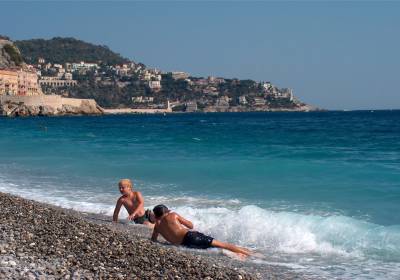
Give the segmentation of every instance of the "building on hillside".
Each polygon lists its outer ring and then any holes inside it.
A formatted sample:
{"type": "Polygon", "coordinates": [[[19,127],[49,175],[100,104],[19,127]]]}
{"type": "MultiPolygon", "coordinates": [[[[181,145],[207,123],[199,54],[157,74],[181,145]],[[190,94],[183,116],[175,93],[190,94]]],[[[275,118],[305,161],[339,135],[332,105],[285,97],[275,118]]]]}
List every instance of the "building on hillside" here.
{"type": "Polygon", "coordinates": [[[49,70],[52,66],[52,64],[51,63],[47,63],[48,64],[45,64],[44,68],[46,69],[44,70],[49,70]]]}
{"type": "Polygon", "coordinates": [[[73,76],[71,73],[65,73],[64,75],[64,79],[67,80],[72,80],[73,76]]]}
{"type": "Polygon", "coordinates": [[[42,94],[42,92],[39,86],[37,73],[33,71],[25,71],[21,69],[21,70],[18,71],[18,85],[19,83],[18,95],[27,95],[29,96],[42,94]]]}
{"type": "Polygon", "coordinates": [[[186,112],[196,112],[198,109],[197,102],[193,101],[189,102],[187,102],[186,105],[186,112]]]}
{"type": "Polygon", "coordinates": [[[67,72],[71,72],[72,70],[72,64],[70,63],[65,63],[65,68],[67,72]]]}
{"type": "Polygon", "coordinates": [[[27,71],[24,69],[18,68],[13,69],[0,69],[0,95],[6,94],[7,95],[22,95],[27,96],[43,94],[38,84],[38,77],[36,71],[27,71]]]}
{"type": "Polygon", "coordinates": [[[219,91],[218,93],[217,88],[213,87],[208,87],[206,88],[205,88],[201,91],[205,94],[213,96],[217,96],[219,95],[219,91]]]}
{"type": "Polygon", "coordinates": [[[254,97],[254,100],[253,105],[258,106],[266,105],[264,104],[266,103],[264,98],[260,97],[254,97]]]}
{"type": "Polygon", "coordinates": [[[245,95],[241,95],[243,96],[239,96],[238,99],[239,104],[244,105],[248,104],[248,102],[245,95]]]}
{"type": "Polygon", "coordinates": [[[193,81],[194,85],[201,86],[207,86],[209,83],[207,79],[198,79],[193,81]]]}
{"type": "Polygon", "coordinates": [[[264,82],[262,85],[264,90],[268,92],[268,90],[269,92],[272,86],[270,82],[264,82]]]}
{"type": "Polygon", "coordinates": [[[137,103],[150,103],[154,101],[154,97],[138,96],[136,97],[132,97],[132,102],[137,103]]]}
{"type": "Polygon", "coordinates": [[[176,80],[179,79],[183,79],[183,80],[188,78],[190,75],[188,73],[184,72],[171,72],[172,76],[172,78],[176,80]]]}
{"type": "Polygon", "coordinates": [[[293,93],[292,89],[290,89],[284,88],[286,89],[277,90],[273,92],[266,95],[267,98],[270,99],[285,99],[289,101],[293,101],[294,99],[293,93]]]}
{"type": "Polygon", "coordinates": [[[82,71],[95,70],[99,68],[98,64],[94,63],[86,63],[83,61],[79,62],[81,63],[72,63],[71,69],[73,70],[71,71],[82,71]]]}
{"type": "Polygon", "coordinates": [[[182,101],[177,100],[175,101],[169,101],[169,104],[171,108],[172,108],[183,105],[181,102],[182,101]]]}
{"type": "Polygon", "coordinates": [[[55,88],[62,87],[69,87],[77,85],[77,81],[76,80],[68,79],[61,79],[58,77],[52,77],[44,76],[39,80],[39,84],[42,86],[46,86],[55,88]]]}
{"type": "Polygon", "coordinates": [[[207,79],[208,83],[213,84],[220,84],[225,82],[226,81],[222,78],[218,78],[213,76],[209,76],[207,79]]]}
{"type": "Polygon", "coordinates": [[[143,80],[150,81],[152,76],[152,74],[150,72],[146,71],[145,71],[142,76],[143,80]]]}
{"type": "Polygon", "coordinates": [[[3,69],[0,69],[0,95],[6,94],[9,95],[17,95],[18,91],[18,75],[17,71],[3,69]]]}
{"type": "Polygon", "coordinates": [[[225,109],[229,108],[229,104],[230,98],[227,96],[223,96],[219,98],[218,98],[216,102],[215,106],[220,109],[225,109]]]}
{"type": "Polygon", "coordinates": [[[161,83],[158,79],[157,81],[149,81],[148,84],[149,88],[154,91],[159,91],[161,88],[161,83]]]}

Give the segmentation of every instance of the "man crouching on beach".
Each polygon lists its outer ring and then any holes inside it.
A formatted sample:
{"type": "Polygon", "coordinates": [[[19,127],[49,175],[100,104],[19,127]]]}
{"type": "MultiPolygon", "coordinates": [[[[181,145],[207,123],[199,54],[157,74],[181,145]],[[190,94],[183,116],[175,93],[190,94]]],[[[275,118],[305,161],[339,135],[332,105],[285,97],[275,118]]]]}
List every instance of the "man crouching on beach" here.
{"type": "Polygon", "coordinates": [[[237,254],[241,257],[248,257],[251,253],[249,250],[227,243],[222,242],[196,231],[190,231],[194,228],[192,223],[176,213],[172,212],[164,205],[158,205],[154,207],[153,212],[156,220],[151,239],[152,241],[156,242],[159,234],[160,234],[169,242],[175,245],[182,245],[190,248],[201,249],[216,247],[229,250],[237,254]]]}
{"type": "Polygon", "coordinates": [[[141,193],[138,191],[134,191],[132,187],[132,182],[128,179],[123,179],[119,181],[118,187],[119,185],[119,190],[122,195],[118,200],[114,211],[113,218],[113,222],[118,222],[118,218],[121,206],[123,205],[129,213],[128,220],[132,220],[137,224],[143,224],[151,227],[153,226],[152,217],[151,219],[152,214],[150,210],[145,211],[144,206],[144,200],[141,193]]]}

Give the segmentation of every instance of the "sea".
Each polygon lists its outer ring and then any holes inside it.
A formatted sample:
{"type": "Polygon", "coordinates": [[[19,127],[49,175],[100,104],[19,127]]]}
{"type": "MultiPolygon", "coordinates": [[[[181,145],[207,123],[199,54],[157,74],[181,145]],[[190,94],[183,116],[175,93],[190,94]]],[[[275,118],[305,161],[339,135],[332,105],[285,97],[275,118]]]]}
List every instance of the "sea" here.
{"type": "MultiPolygon", "coordinates": [[[[260,265],[281,265],[302,273],[328,279],[400,279],[400,111],[330,111],[326,112],[302,112],[209,113],[153,115],[123,115],[62,117],[0,118],[0,191],[31,199],[81,211],[111,216],[119,194],[117,183],[122,178],[131,178],[134,183],[134,188],[141,191],[145,199],[145,207],[150,208],[161,203],[194,222],[195,228],[218,239],[253,249],[265,257],[249,260],[260,265]]],[[[127,215],[125,210],[121,215],[123,220],[127,215]]]]}

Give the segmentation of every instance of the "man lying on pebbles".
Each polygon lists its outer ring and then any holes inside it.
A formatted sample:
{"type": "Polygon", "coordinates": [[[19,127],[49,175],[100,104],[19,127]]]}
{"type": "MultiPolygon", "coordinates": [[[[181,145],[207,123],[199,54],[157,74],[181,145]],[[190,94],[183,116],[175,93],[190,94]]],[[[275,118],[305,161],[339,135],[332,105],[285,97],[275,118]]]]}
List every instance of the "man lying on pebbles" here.
{"type": "Polygon", "coordinates": [[[189,248],[200,249],[205,249],[215,247],[229,250],[235,253],[243,259],[251,254],[250,250],[236,246],[232,244],[222,242],[196,231],[191,231],[193,228],[193,223],[187,220],[178,214],[170,211],[165,205],[158,205],[154,207],[153,212],[156,220],[151,239],[152,241],[156,242],[159,234],[160,234],[169,242],[175,245],[182,245],[189,248]]]}
{"type": "Polygon", "coordinates": [[[119,185],[119,190],[122,195],[118,200],[114,211],[113,218],[113,222],[118,222],[118,218],[121,207],[123,205],[129,213],[128,220],[133,220],[137,224],[143,224],[153,228],[154,224],[152,217],[152,214],[150,210],[145,211],[144,206],[144,200],[141,193],[138,191],[134,191],[132,182],[128,179],[123,179],[119,181],[118,187],[119,185]]]}
{"type": "Polygon", "coordinates": [[[237,254],[239,257],[244,258],[252,254],[249,250],[227,243],[222,242],[196,231],[191,231],[188,229],[193,229],[193,224],[176,213],[170,212],[166,206],[162,205],[158,205],[153,209],[153,213],[149,210],[145,211],[144,206],[144,200],[140,192],[133,190],[131,180],[127,179],[122,179],[119,183],[119,190],[122,195],[118,200],[114,212],[113,221],[117,222],[121,206],[123,205],[129,213],[128,220],[132,220],[137,224],[143,224],[154,228],[152,236],[152,241],[157,241],[158,234],[161,234],[166,240],[175,245],[182,245],[189,248],[200,249],[205,249],[215,247],[229,250],[237,254]]]}

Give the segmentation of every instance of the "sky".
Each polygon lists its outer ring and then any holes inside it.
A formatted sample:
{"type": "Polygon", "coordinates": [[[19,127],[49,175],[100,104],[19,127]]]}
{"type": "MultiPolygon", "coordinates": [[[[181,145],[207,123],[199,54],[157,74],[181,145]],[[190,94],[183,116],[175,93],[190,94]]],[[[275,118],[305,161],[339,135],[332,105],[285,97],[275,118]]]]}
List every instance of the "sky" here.
{"type": "Polygon", "coordinates": [[[93,43],[104,45],[128,58],[165,71],[185,71],[194,76],[219,76],[228,78],[251,79],[258,81],[270,81],[279,87],[293,88],[295,95],[304,102],[327,109],[400,109],[400,92],[398,84],[400,77],[400,1],[385,2],[371,1],[151,1],[0,1],[0,33],[16,40],[37,38],[72,37],[93,43]]]}

